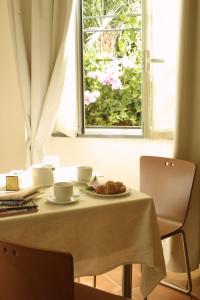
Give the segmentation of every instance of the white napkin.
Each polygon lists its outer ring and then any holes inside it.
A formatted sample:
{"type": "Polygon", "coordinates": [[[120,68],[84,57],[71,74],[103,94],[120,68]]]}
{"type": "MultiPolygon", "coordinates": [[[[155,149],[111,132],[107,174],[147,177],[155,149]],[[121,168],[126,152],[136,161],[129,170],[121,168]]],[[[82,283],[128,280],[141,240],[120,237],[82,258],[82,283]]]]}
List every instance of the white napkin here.
{"type": "Polygon", "coordinates": [[[29,197],[32,197],[30,196],[34,197],[34,196],[39,193],[39,189],[37,188],[25,188],[27,189],[23,189],[19,191],[9,192],[1,193],[0,196],[0,200],[26,200],[28,196],[29,197]]]}

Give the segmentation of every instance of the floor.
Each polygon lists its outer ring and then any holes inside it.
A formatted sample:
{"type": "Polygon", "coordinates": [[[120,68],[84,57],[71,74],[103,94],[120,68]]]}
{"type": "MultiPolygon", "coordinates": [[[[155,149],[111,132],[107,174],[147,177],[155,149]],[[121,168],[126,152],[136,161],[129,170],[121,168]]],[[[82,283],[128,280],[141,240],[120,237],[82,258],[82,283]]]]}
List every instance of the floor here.
{"type": "MultiPolygon", "coordinates": [[[[200,299],[200,269],[192,272],[192,276],[193,290],[191,295],[187,295],[166,287],[162,285],[158,285],[148,297],[148,300],[196,300],[200,299]]],[[[121,267],[119,267],[103,275],[97,276],[97,283],[96,287],[103,290],[116,294],[121,294],[121,267]]],[[[140,292],[139,285],[140,269],[140,265],[133,265],[133,282],[132,299],[137,300],[142,300],[143,298],[140,292]]],[[[168,273],[168,281],[175,282],[179,285],[183,286],[186,281],[183,275],[179,273],[168,273]]],[[[87,276],[89,277],[81,277],[79,282],[89,285],[93,285],[93,277],[87,276]]]]}

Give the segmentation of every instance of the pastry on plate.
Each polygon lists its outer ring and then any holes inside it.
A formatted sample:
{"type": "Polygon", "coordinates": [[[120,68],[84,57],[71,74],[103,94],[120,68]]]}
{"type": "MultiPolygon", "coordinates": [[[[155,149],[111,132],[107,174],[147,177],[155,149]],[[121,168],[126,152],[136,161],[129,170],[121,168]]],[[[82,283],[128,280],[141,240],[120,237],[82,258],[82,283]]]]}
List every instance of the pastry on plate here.
{"type": "Polygon", "coordinates": [[[97,185],[94,188],[97,194],[112,195],[113,195],[125,192],[126,190],[126,186],[121,182],[107,181],[106,183],[97,185]]]}

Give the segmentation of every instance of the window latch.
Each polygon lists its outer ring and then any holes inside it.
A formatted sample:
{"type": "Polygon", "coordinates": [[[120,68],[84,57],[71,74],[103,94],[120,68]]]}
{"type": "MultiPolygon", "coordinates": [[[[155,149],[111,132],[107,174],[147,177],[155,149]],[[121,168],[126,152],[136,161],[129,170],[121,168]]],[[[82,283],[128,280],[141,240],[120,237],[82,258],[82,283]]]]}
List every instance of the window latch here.
{"type": "Polygon", "coordinates": [[[149,72],[150,70],[150,63],[165,63],[165,60],[164,59],[156,58],[151,58],[150,51],[151,50],[145,50],[144,53],[144,70],[145,72],[149,72]]]}
{"type": "Polygon", "coordinates": [[[144,58],[143,62],[144,72],[149,72],[150,70],[150,51],[148,50],[144,50],[144,58]]]}

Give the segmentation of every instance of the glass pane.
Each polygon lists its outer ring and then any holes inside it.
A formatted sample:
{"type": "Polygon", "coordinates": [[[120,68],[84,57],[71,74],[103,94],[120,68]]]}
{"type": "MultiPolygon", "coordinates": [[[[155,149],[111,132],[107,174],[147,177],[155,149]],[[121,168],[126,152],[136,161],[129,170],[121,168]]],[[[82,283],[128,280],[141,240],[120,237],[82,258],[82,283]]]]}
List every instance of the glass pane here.
{"type": "Polygon", "coordinates": [[[152,24],[151,33],[151,57],[154,58],[163,60],[163,63],[151,63],[151,91],[152,113],[152,131],[154,135],[158,133],[174,133],[176,102],[178,83],[178,71],[179,51],[180,47],[179,43],[181,16],[181,12],[180,1],[170,0],[152,0],[152,15],[151,20],[152,24]],[[170,16],[170,23],[169,20],[169,14],[170,16]]]}
{"type": "Polygon", "coordinates": [[[142,78],[142,28],[141,5],[141,0],[133,1],[123,0],[119,1],[93,0],[83,0],[83,67],[84,89],[85,123],[85,127],[137,126],[141,126],[141,94],[142,78]]]}

